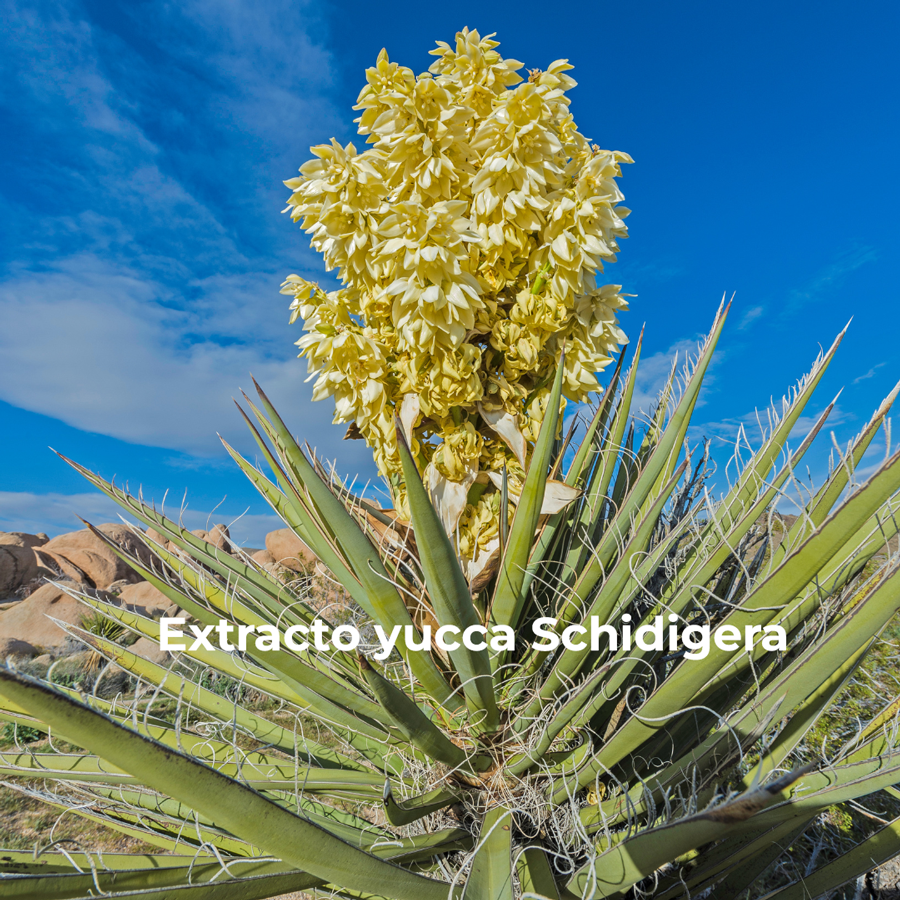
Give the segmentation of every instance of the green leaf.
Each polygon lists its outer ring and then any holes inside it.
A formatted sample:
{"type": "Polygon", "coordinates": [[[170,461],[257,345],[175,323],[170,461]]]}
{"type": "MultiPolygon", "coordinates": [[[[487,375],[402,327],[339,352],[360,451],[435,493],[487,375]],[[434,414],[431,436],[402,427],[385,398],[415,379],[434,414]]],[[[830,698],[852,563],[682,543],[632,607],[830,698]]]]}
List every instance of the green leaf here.
{"type": "MultiPolygon", "coordinates": [[[[593,471],[585,496],[580,523],[581,528],[592,528],[601,512],[619,456],[629,417],[640,361],[643,337],[643,328],[625,381],[621,397],[618,403],[610,431],[599,452],[599,460],[593,471]]],[[[582,562],[586,555],[586,548],[579,548],[578,562],[582,562]]],[[[577,560],[570,558],[569,563],[575,567],[577,560]]],[[[581,571],[581,566],[577,565],[577,571],[581,571]]]]}
{"type": "MultiPolygon", "coordinates": [[[[601,441],[613,407],[613,403],[626,354],[624,347],[620,354],[613,374],[598,403],[597,407],[565,478],[565,483],[571,486],[576,486],[583,481],[586,472],[590,471],[596,458],[601,452],[601,441]]],[[[640,353],[641,336],[636,354],[640,353]]]]}
{"type": "MultiPolygon", "coordinates": [[[[191,636],[185,636],[183,654],[261,691],[312,711],[326,720],[378,740],[387,740],[389,736],[382,728],[372,724],[373,719],[385,726],[389,725],[378,705],[371,700],[352,691],[283,650],[257,650],[257,637],[251,634],[246,646],[255,650],[247,660],[238,660],[232,653],[218,648],[193,650],[191,636]]],[[[160,644],[160,626],[157,621],[86,595],[81,600],[128,628],[160,644]]]]}
{"type": "Polygon", "coordinates": [[[248,788],[197,761],[120,726],[112,720],[28,678],[8,671],[0,671],[0,692],[101,757],[140,778],[148,786],[190,804],[194,809],[217,822],[220,826],[318,878],[354,889],[392,894],[399,900],[446,900],[447,886],[394,866],[353,847],[319,827],[296,816],[248,788]]]}
{"type": "MultiPolygon", "coordinates": [[[[525,602],[523,587],[534,538],[538,526],[557,428],[565,362],[564,353],[560,360],[539,435],[529,463],[525,480],[516,510],[497,577],[496,586],[490,609],[490,624],[517,627],[525,602]]],[[[497,660],[498,665],[503,658],[500,653],[497,660]]]]}
{"type": "MultiPolygon", "coordinates": [[[[719,871],[728,873],[709,894],[710,898],[716,897],[720,900],[729,900],[751,887],[773,864],[788,853],[792,843],[810,827],[815,816],[806,818],[790,819],[771,829],[764,831],[760,836],[746,844],[743,848],[729,857],[719,871]]],[[[706,885],[715,880],[715,877],[707,879],[706,885]]]]}
{"type": "Polygon", "coordinates": [[[394,798],[390,780],[386,778],[383,795],[383,799],[385,814],[391,824],[398,827],[406,826],[417,820],[454,804],[460,800],[460,792],[439,788],[407,801],[399,802],[394,798]]]}
{"type": "Polygon", "coordinates": [[[812,529],[820,525],[830,512],[849,482],[851,472],[856,470],[862,458],[881,426],[900,390],[899,383],[878,408],[861,433],[853,441],[845,458],[839,459],[828,479],[812,499],[785,536],[775,553],[779,559],[791,548],[808,536],[812,529]]]}
{"type": "MultiPolygon", "coordinates": [[[[482,625],[452,544],[426,491],[401,429],[397,426],[398,445],[411,515],[422,567],[435,617],[441,626],[453,625],[462,631],[482,625]]],[[[448,653],[462,682],[462,688],[476,728],[482,731],[493,732],[498,727],[499,721],[489,657],[487,649],[473,650],[454,637],[459,646],[448,653]]]]}
{"type": "MultiPolygon", "coordinates": [[[[647,513],[635,526],[632,536],[583,615],[583,622],[590,622],[592,616],[605,623],[612,612],[620,603],[622,590],[632,576],[634,564],[646,554],[649,542],[664,507],[690,462],[687,458],[662,489],[647,513]]],[[[535,704],[525,715],[532,714],[537,711],[537,704],[548,702],[562,686],[569,686],[591,652],[589,643],[585,642],[585,648],[581,650],[563,649],[536,698],[535,704]]],[[[571,597],[565,597],[566,604],[574,602],[574,607],[565,607],[559,611],[559,622],[571,621],[571,609],[580,609],[582,601],[588,596],[588,592],[581,589],[579,580],[571,597]]]]}
{"type": "MultiPolygon", "coordinates": [[[[854,533],[887,496],[895,492],[900,484],[900,451],[885,462],[866,484],[855,493],[799,548],[790,555],[779,567],[748,594],[741,606],[727,615],[721,624],[733,625],[742,631],[746,624],[766,625],[788,598],[793,597],[810,582],[817,572],[845,542],[847,533],[854,533]]],[[[641,716],[630,719],[604,746],[597,758],[583,773],[584,783],[592,781],[595,773],[618,762],[648,739],[662,723],[661,716],[668,722],[671,712],[686,708],[735,673],[738,665],[750,663],[742,651],[728,652],[713,646],[705,658],[684,663],[658,687],[641,709],[641,716]]]]}
{"type": "Polygon", "coordinates": [[[502,807],[496,807],[487,811],[484,817],[469,876],[461,900],[514,900],[511,850],[512,815],[510,810],[502,807]]]}
{"type": "Polygon", "coordinates": [[[659,442],[654,448],[620,503],[616,505],[617,511],[596,546],[592,548],[583,569],[573,570],[573,574],[567,582],[577,577],[576,601],[569,601],[559,617],[558,629],[573,620],[582,611],[580,606],[603,576],[632,527],[632,520],[640,511],[649,498],[654,496],[654,490],[672,458],[680,449],[679,436],[684,425],[688,422],[729,310],[728,306],[718,313],[710,333],[703,346],[690,378],[659,442]]]}
{"type": "Polygon", "coordinates": [[[566,886],[579,896],[608,897],[626,889],[682,854],[725,836],[757,827],[757,813],[782,799],[782,794],[803,774],[801,770],[789,774],[770,784],[745,793],[719,806],[665,825],[650,828],[618,841],[607,849],[603,849],[604,840],[598,848],[600,856],[579,869],[566,886]]]}
{"type": "MultiPolygon", "coordinates": [[[[802,900],[824,895],[892,859],[900,853],[900,817],[894,819],[874,834],[851,849],[790,885],[767,894],[761,900],[802,900]]],[[[715,896],[724,900],[725,894],[715,896]]]]}
{"type": "Polygon", "coordinates": [[[306,890],[323,884],[322,880],[302,872],[292,871],[282,863],[229,861],[227,871],[220,863],[126,871],[39,875],[0,881],[0,898],[7,900],[78,900],[96,897],[98,890],[116,898],[145,897],[155,900],[170,898],[189,900],[263,900],[277,893],[306,890]],[[221,877],[223,871],[242,876],[237,878],[221,877]]]}
{"type": "Polygon", "coordinates": [[[375,619],[385,628],[402,625],[397,647],[423,687],[431,697],[452,711],[460,701],[439,671],[429,655],[411,650],[406,645],[405,626],[415,627],[406,606],[384,565],[380,554],[341,501],[321,479],[258,384],[254,381],[269,422],[251,405],[261,422],[270,425],[279,450],[290,471],[309,496],[321,520],[334,535],[355,575],[366,590],[375,619]]]}
{"type": "Polygon", "coordinates": [[[550,900],[575,900],[575,896],[557,884],[550,866],[547,853],[541,846],[529,846],[520,855],[517,864],[517,872],[523,898],[535,897],[546,898],[550,900]]]}
{"type": "Polygon", "coordinates": [[[245,592],[265,608],[270,608],[277,615],[284,612],[284,605],[277,600],[279,594],[283,594],[283,586],[266,573],[222,551],[161,514],[138,498],[133,497],[66,457],[58,454],[66,462],[96,487],[116,502],[131,515],[153,528],[191,556],[196,561],[245,592]]]}
{"type": "MultiPolygon", "coordinates": [[[[11,874],[76,873],[78,869],[90,869],[95,856],[73,848],[67,849],[65,854],[57,850],[47,849],[36,856],[33,849],[29,851],[19,851],[8,849],[0,850],[0,871],[11,874]]],[[[195,858],[198,865],[214,861],[214,857],[207,855],[205,859],[197,857],[193,854],[154,854],[103,852],[105,870],[126,870],[189,867],[195,858]]],[[[250,860],[250,864],[256,864],[258,860],[250,860]]]]}
{"type": "Polygon", "coordinates": [[[382,707],[388,714],[395,726],[411,744],[425,753],[428,758],[437,760],[452,768],[469,768],[467,754],[459,747],[454,744],[441,731],[404,692],[374,670],[366,658],[360,654],[359,661],[365,677],[382,707]]]}
{"type": "Polygon", "coordinates": [[[770,865],[788,850],[792,841],[796,840],[808,827],[811,820],[802,820],[798,826],[796,819],[790,819],[772,828],[760,828],[750,833],[724,839],[714,846],[697,855],[687,866],[682,866],[668,878],[661,879],[659,894],[654,900],[673,900],[686,897],[685,887],[692,893],[700,893],[717,880],[727,876],[716,888],[714,893],[721,891],[723,897],[737,897],[770,865]]]}
{"type": "Polygon", "coordinates": [[[155,663],[138,656],[125,648],[97,636],[91,636],[92,644],[121,667],[158,686],[171,696],[182,699],[226,723],[233,723],[264,743],[274,746],[290,754],[299,749],[303,756],[309,747],[309,762],[318,765],[330,764],[353,769],[364,769],[362,765],[342,753],[322,746],[300,735],[296,735],[277,725],[176,674],[155,663]]]}
{"type": "Polygon", "coordinates": [[[706,539],[718,544],[714,532],[730,528],[732,524],[744,515],[747,509],[767,483],[767,476],[783,452],[790,433],[796,425],[806,405],[828,368],[846,332],[846,327],[835,340],[827,352],[816,360],[811,370],[800,382],[789,403],[787,397],[783,401],[783,413],[759,449],[744,468],[735,483],[718,506],[717,522],[710,521],[697,545],[695,552],[699,554],[706,546],[706,539]]]}

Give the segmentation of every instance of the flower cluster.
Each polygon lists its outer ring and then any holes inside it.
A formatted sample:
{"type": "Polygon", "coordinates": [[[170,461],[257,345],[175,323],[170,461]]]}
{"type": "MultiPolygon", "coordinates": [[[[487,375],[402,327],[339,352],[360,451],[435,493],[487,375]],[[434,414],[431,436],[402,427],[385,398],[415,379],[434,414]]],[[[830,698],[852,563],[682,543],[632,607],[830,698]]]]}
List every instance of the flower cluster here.
{"type": "Polygon", "coordinates": [[[314,155],[286,185],[293,191],[287,208],[344,286],[330,293],[294,275],[286,279],[281,292],[292,295],[292,321],[302,317],[306,333],[298,343],[315,383],[314,398],[335,397],[335,422],[353,422],[353,432],[367,440],[402,512],[405,506],[394,420],[399,415],[424,473],[463,501],[447,524],[458,531],[462,556],[469,559],[497,529],[492,473],[521,471],[528,445],[535,440],[549,399],[550,382],[565,346],[564,395],[579,402],[598,388],[597,376],[625,338],[615,316],[627,303],[619,285],[596,286],[604,261],[614,261],[619,239],[627,235],[617,178],[628,154],[598,149],[575,128],[566,92],[575,85],[565,59],[520,77],[521,62],[501,58],[496,41],[464,28],[453,46],[439,42],[429,72],[418,76],[380,53],[358,98],[358,129],[370,146],[362,152],[334,141],[311,149],[314,155]]]}

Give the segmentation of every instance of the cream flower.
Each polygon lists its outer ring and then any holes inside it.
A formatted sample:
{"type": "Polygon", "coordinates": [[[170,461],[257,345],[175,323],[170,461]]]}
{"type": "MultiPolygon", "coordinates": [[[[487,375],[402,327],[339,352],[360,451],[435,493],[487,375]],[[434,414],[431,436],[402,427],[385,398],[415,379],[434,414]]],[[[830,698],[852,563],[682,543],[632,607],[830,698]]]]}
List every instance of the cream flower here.
{"type": "Polygon", "coordinates": [[[313,157],[287,185],[292,190],[287,209],[343,283],[329,293],[297,276],[289,276],[281,290],[291,296],[291,321],[303,319],[305,335],[297,342],[314,384],[314,398],[334,397],[336,421],[354,421],[391,486],[401,516],[407,508],[393,422],[406,397],[420,410],[411,434],[415,456],[455,497],[467,491],[475,472],[481,472],[458,528],[460,551],[470,558],[496,539],[499,508],[491,472],[519,473],[546,413],[550,380],[565,346],[564,395],[579,402],[598,388],[597,375],[626,340],[615,316],[628,304],[618,285],[597,286],[597,277],[627,234],[618,182],[627,154],[599,149],[577,130],[567,94],[575,85],[567,60],[557,60],[522,81],[520,62],[503,59],[493,38],[464,28],[452,43],[438,43],[429,72],[418,76],[380,52],[357,99],[358,129],[368,145],[364,151],[334,141],[312,148],[313,157]]]}

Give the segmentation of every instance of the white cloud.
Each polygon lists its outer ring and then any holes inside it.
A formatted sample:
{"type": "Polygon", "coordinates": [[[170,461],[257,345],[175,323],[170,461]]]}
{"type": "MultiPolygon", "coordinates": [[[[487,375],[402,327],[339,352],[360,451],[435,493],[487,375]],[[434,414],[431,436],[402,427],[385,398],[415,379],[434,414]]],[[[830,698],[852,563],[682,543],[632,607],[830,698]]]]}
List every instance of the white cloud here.
{"type": "MultiPolygon", "coordinates": [[[[84,527],[78,516],[96,525],[111,522],[120,522],[123,517],[134,524],[142,524],[123,515],[124,510],[100,492],[72,494],[16,492],[0,491],[0,531],[22,531],[28,533],[46,533],[51,537],[80,530],[84,527]]],[[[243,510],[224,505],[214,510],[193,510],[189,506],[181,517],[177,499],[165,507],[166,515],[177,521],[180,517],[189,529],[207,529],[218,522],[227,524],[233,540],[242,545],[259,548],[264,546],[265,535],[270,531],[285,527],[284,523],[274,514],[242,515],[243,510]]]]}
{"type": "MultiPolygon", "coordinates": [[[[252,393],[251,370],[289,424],[327,456],[339,456],[343,468],[370,470],[372,458],[362,442],[340,443],[344,428],[331,425],[332,402],[311,403],[304,363],[294,357],[287,333],[259,323],[244,295],[249,277],[217,278],[198,286],[204,292],[189,310],[172,309],[161,302],[169,299],[167,289],[91,257],[70,260],[52,272],[24,273],[0,286],[0,397],[14,405],[58,418],[75,427],[136,443],[201,455],[222,453],[216,432],[235,439],[238,446],[247,446],[244,429],[231,400],[242,388],[252,393]],[[211,331],[218,331],[218,339],[203,339],[211,331]]],[[[268,281],[263,274],[257,278],[257,294],[268,281]]]]}
{"type": "Polygon", "coordinates": [[[874,376],[879,368],[883,367],[887,363],[881,362],[872,367],[864,374],[853,379],[852,384],[857,384],[874,376]]]}
{"type": "Polygon", "coordinates": [[[304,364],[296,359],[292,343],[301,332],[286,326],[286,300],[277,293],[282,276],[292,270],[307,274],[305,240],[288,220],[276,220],[285,243],[295,245],[293,262],[278,263],[268,240],[264,257],[241,244],[236,228],[265,232],[279,208],[260,193],[286,190],[280,184],[306,156],[307,133],[321,142],[338,122],[326,92],[331,82],[332,58],[318,41],[314,5],[278,0],[263,7],[235,0],[219,3],[196,0],[180,5],[159,4],[122,10],[138,24],[152,24],[147,40],[163,42],[172,65],[146,69],[144,58],[121,45],[121,38],[92,23],[79,6],[62,3],[52,9],[18,7],[8,21],[0,92],[13,109],[28,108],[49,158],[35,162],[47,172],[42,207],[7,201],[2,212],[19,238],[0,289],[0,397],[11,404],[60,419],[73,426],[133,442],[204,455],[222,453],[215,432],[245,434],[230,399],[241,387],[249,389],[251,370],[290,422],[300,422],[302,434],[328,455],[339,454],[350,468],[372,469],[370,453],[359,443],[337,445],[344,429],[331,426],[332,403],[311,404],[304,364]],[[180,95],[174,105],[147,92],[159,80],[170,90],[183,84],[199,88],[194,107],[180,95]],[[171,123],[184,114],[184,142],[173,140],[171,123]],[[233,222],[235,206],[253,211],[233,222]],[[149,138],[145,122],[153,122],[156,139],[149,138]]]}
{"type": "Polygon", "coordinates": [[[738,330],[745,330],[757,319],[764,313],[764,306],[756,306],[746,311],[738,326],[738,330]]]}
{"type": "MultiPolygon", "coordinates": [[[[771,420],[767,409],[752,411],[739,416],[692,425],[688,434],[691,440],[698,440],[704,437],[716,438],[721,442],[733,444],[737,437],[738,431],[743,425],[746,437],[754,446],[758,446],[763,434],[771,431],[771,420]]],[[[814,414],[804,414],[800,416],[790,432],[788,440],[799,444],[806,437],[821,415],[823,409],[814,414]]],[[[828,429],[853,420],[853,416],[836,404],[823,427],[826,433],[828,429]]],[[[778,415],[783,414],[779,404],[778,415]]]]}
{"type": "Polygon", "coordinates": [[[846,251],[832,263],[825,267],[803,287],[791,291],[789,299],[788,309],[792,311],[817,298],[821,293],[835,288],[841,285],[850,274],[862,266],[877,259],[877,251],[871,247],[858,247],[846,251]]]}
{"type": "MultiPolygon", "coordinates": [[[[676,341],[665,350],[641,358],[639,365],[632,405],[632,410],[649,414],[655,407],[660,394],[668,380],[674,360],[677,366],[676,376],[681,376],[684,365],[688,358],[695,360],[702,337],[695,339],[684,339],[676,341]]],[[[712,381],[708,371],[704,381],[704,390],[712,381]]]]}

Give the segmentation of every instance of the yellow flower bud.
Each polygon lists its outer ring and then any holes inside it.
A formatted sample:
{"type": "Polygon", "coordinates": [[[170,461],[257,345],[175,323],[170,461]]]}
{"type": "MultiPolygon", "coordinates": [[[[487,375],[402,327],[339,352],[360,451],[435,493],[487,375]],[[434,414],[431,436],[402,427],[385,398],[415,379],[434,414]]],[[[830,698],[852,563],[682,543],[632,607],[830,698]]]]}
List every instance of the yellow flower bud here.
{"type": "Polygon", "coordinates": [[[443,441],[434,454],[432,462],[439,472],[451,481],[462,481],[471,472],[473,462],[479,459],[484,442],[483,436],[467,421],[457,428],[442,435],[443,441]]]}

